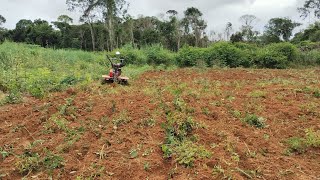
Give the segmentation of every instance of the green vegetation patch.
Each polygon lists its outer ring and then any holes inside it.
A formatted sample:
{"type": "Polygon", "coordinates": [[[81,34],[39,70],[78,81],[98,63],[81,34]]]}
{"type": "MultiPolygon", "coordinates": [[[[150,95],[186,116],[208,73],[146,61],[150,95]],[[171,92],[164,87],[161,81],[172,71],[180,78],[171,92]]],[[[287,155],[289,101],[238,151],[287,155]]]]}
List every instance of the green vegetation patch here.
{"type": "Polygon", "coordinates": [[[162,124],[162,127],[165,131],[166,135],[165,140],[161,147],[165,158],[175,158],[175,161],[182,165],[189,166],[193,166],[196,159],[201,158],[211,158],[211,153],[202,146],[196,143],[197,139],[193,133],[194,130],[200,127],[199,123],[194,122],[192,117],[188,113],[188,108],[182,97],[176,97],[173,103],[175,108],[174,111],[169,110],[165,109],[167,113],[167,122],[162,124]]]}
{"type": "Polygon", "coordinates": [[[303,138],[299,137],[295,137],[289,138],[286,142],[286,143],[288,146],[287,152],[290,153],[295,153],[293,152],[302,153],[307,149],[310,148],[319,148],[320,146],[320,130],[316,131],[315,131],[312,129],[308,129],[306,130],[305,131],[305,135],[303,138]]]}

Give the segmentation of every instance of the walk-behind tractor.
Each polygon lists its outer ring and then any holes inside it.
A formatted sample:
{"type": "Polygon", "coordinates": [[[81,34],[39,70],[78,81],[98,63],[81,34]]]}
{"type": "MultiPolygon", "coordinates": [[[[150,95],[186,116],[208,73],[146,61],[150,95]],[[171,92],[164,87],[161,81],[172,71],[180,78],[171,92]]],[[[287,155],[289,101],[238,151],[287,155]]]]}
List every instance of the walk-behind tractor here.
{"type": "Polygon", "coordinates": [[[116,52],[116,57],[114,58],[112,58],[109,56],[108,55],[106,56],[109,61],[110,61],[112,69],[109,71],[109,75],[102,75],[102,84],[111,83],[118,83],[127,85],[128,83],[129,78],[124,76],[121,76],[122,72],[121,68],[125,66],[125,64],[124,59],[121,59],[120,56],[120,52],[116,52]]]}

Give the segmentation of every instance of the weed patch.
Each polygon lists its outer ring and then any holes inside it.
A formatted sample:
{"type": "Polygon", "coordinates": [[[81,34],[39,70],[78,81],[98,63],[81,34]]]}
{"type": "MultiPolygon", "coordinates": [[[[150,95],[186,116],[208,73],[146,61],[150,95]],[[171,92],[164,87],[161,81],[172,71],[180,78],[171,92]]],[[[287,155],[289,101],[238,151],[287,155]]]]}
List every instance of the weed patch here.
{"type": "Polygon", "coordinates": [[[18,156],[18,160],[16,163],[16,167],[19,172],[20,173],[24,175],[25,175],[34,171],[44,170],[50,172],[57,168],[61,168],[63,166],[64,160],[61,156],[55,154],[50,151],[46,150],[45,151],[44,155],[41,156],[39,153],[33,152],[29,150],[26,150],[22,155],[18,156]]]}
{"type": "Polygon", "coordinates": [[[254,114],[247,114],[245,118],[243,119],[243,123],[244,122],[250,125],[251,126],[261,129],[266,127],[265,119],[262,117],[260,117],[254,114]]]}
{"type": "Polygon", "coordinates": [[[182,165],[189,166],[187,167],[193,166],[194,162],[197,158],[207,158],[211,157],[211,153],[202,146],[195,143],[194,141],[196,141],[194,137],[197,137],[193,133],[194,130],[199,127],[199,124],[195,123],[192,118],[188,113],[187,109],[188,109],[186,104],[184,100],[180,97],[176,97],[173,102],[175,109],[173,112],[171,110],[167,115],[167,122],[161,125],[164,130],[165,128],[166,136],[165,141],[162,145],[161,148],[165,158],[170,158],[174,157],[176,162],[182,165]]]}
{"type": "Polygon", "coordinates": [[[288,146],[287,153],[295,153],[293,152],[299,153],[303,153],[308,148],[319,148],[320,146],[320,131],[315,131],[312,129],[309,129],[305,130],[305,137],[301,138],[302,137],[295,137],[289,138],[286,142],[288,146]]]}

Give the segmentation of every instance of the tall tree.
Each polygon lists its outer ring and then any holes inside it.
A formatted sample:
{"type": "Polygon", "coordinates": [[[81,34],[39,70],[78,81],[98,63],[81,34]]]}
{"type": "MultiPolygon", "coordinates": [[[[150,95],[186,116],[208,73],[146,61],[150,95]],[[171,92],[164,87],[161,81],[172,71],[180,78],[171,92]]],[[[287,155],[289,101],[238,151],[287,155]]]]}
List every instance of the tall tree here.
{"type": "Polygon", "coordinates": [[[33,43],[41,45],[43,47],[47,47],[56,45],[58,42],[58,38],[57,34],[52,27],[47,21],[39,19],[35,19],[37,20],[34,20],[31,33],[29,37],[32,39],[33,43]]]}
{"type": "Polygon", "coordinates": [[[232,34],[230,38],[230,40],[232,43],[237,42],[243,42],[244,41],[243,38],[243,34],[241,32],[237,32],[233,34],[232,34]]]}
{"type": "Polygon", "coordinates": [[[149,17],[139,16],[139,18],[135,20],[134,26],[135,24],[134,31],[134,39],[137,40],[138,45],[139,47],[142,45],[149,45],[153,44],[158,43],[161,41],[161,35],[159,31],[161,24],[160,26],[160,21],[155,17],[149,17]]]}
{"type": "Polygon", "coordinates": [[[166,43],[168,44],[168,48],[172,49],[174,51],[178,51],[180,48],[182,32],[181,29],[181,24],[179,19],[178,18],[178,12],[175,10],[169,10],[165,13],[169,16],[169,20],[168,21],[163,23],[162,30],[161,30],[164,37],[166,37],[166,43]]]}
{"type": "Polygon", "coordinates": [[[226,39],[229,40],[230,35],[233,29],[232,27],[232,23],[230,22],[228,22],[225,29],[226,39]]]}
{"type": "Polygon", "coordinates": [[[302,24],[294,22],[290,19],[286,18],[272,18],[272,20],[271,18],[266,26],[266,32],[264,32],[268,35],[275,36],[279,37],[279,39],[283,39],[285,41],[289,41],[289,40],[292,35],[293,30],[302,24]]]}
{"type": "Polygon", "coordinates": [[[67,15],[60,15],[57,20],[60,22],[71,24],[69,23],[73,23],[73,19],[67,15]]]}
{"type": "Polygon", "coordinates": [[[33,22],[31,20],[21,19],[20,21],[16,23],[16,27],[13,32],[13,40],[16,42],[21,42],[32,43],[32,41],[30,37],[29,39],[33,26],[33,22]]]}
{"type": "Polygon", "coordinates": [[[113,50],[115,46],[115,32],[114,34],[115,25],[114,27],[115,19],[118,15],[126,13],[127,11],[125,7],[127,4],[125,0],[67,0],[67,3],[71,1],[74,2],[84,2],[88,3],[88,5],[85,9],[85,14],[88,14],[98,8],[99,8],[103,11],[103,15],[107,30],[108,30],[109,38],[109,50],[113,50]]]}
{"type": "Polygon", "coordinates": [[[1,29],[1,25],[5,23],[6,21],[6,20],[1,14],[0,16],[0,42],[1,42],[5,39],[5,35],[7,31],[6,29],[2,28],[1,29]]]}
{"type": "Polygon", "coordinates": [[[71,46],[71,43],[70,32],[69,32],[71,28],[70,23],[73,23],[73,19],[70,17],[66,15],[60,15],[57,20],[57,21],[52,22],[60,31],[61,35],[60,42],[60,47],[65,48],[67,48],[71,46]]]}
{"type": "Polygon", "coordinates": [[[247,14],[242,16],[241,16],[239,20],[243,23],[242,27],[241,28],[242,34],[246,41],[254,41],[255,36],[259,33],[258,32],[253,30],[254,26],[254,25],[257,21],[258,20],[256,16],[247,14]]]}
{"type": "Polygon", "coordinates": [[[320,0],[306,0],[303,6],[303,7],[298,8],[298,10],[301,14],[301,17],[305,18],[309,16],[310,16],[311,13],[313,13],[315,17],[320,18],[320,0]]]}
{"type": "Polygon", "coordinates": [[[313,42],[319,42],[320,40],[320,22],[316,22],[313,24],[309,25],[309,27],[303,31],[296,34],[292,41],[296,43],[303,41],[305,41],[309,40],[313,42]]]}
{"type": "Polygon", "coordinates": [[[124,36],[128,36],[128,40],[129,39],[132,46],[133,47],[135,47],[134,34],[134,20],[132,16],[128,15],[127,15],[123,18],[125,19],[124,26],[124,27],[128,33],[125,33],[124,36]]]}
{"type": "Polygon", "coordinates": [[[88,25],[90,30],[92,46],[92,50],[95,51],[95,35],[93,25],[96,15],[97,12],[94,11],[94,9],[90,9],[90,12],[88,9],[92,4],[93,3],[92,0],[67,0],[66,2],[69,7],[69,10],[72,11],[76,10],[76,9],[81,13],[81,17],[79,18],[80,22],[82,22],[88,25]]]}
{"type": "Polygon", "coordinates": [[[6,22],[6,20],[1,14],[0,17],[0,26],[6,22]]]}
{"type": "Polygon", "coordinates": [[[190,31],[192,30],[195,38],[195,46],[199,46],[200,41],[205,29],[206,29],[207,25],[205,21],[202,18],[202,13],[199,9],[192,7],[190,8],[188,8],[184,13],[185,17],[183,18],[182,22],[185,28],[185,34],[190,35],[190,31]]]}

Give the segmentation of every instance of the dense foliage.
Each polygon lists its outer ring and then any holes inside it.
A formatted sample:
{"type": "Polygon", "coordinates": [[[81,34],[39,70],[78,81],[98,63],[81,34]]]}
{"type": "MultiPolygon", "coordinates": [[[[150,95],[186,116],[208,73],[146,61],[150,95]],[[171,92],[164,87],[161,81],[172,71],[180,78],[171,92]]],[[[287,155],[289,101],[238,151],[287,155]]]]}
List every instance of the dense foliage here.
{"type": "MultiPolygon", "coordinates": [[[[238,30],[234,29],[232,22],[227,22],[224,32],[220,32],[208,31],[206,22],[203,18],[203,14],[199,9],[192,7],[186,9],[181,16],[176,10],[169,10],[160,17],[139,16],[135,18],[127,14],[127,4],[125,0],[108,0],[110,1],[98,0],[95,4],[91,4],[95,1],[81,0],[67,0],[66,2],[71,11],[78,11],[81,15],[79,18],[80,24],[73,24],[73,19],[66,15],[60,15],[56,21],[50,22],[40,19],[33,20],[21,19],[16,25],[15,29],[9,30],[0,27],[0,41],[8,40],[16,42],[22,42],[39,45],[43,47],[77,49],[89,51],[112,51],[118,48],[136,48],[140,49],[155,44],[161,44],[161,47],[176,52],[181,48],[188,46],[203,48],[207,48],[213,43],[219,41],[244,42],[260,45],[291,41],[296,44],[305,41],[319,42],[320,38],[320,34],[319,23],[317,22],[306,29],[292,36],[295,28],[302,24],[289,19],[280,17],[271,18],[265,26],[264,32],[260,32],[255,30],[256,23],[259,18],[253,15],[247,14],[240,17],[241,26],[238,30]],[[103,13],[103,17],[98,15],[103,13]]],[[[308,10],[318,12],[316,7],[311,6],[313,1],[309,0],[304,7],[299,9],[302,15],[308,10]]],[[[6,22],[6,19],[0,15],[0,26],[6,22]]],[[[230,57],[224,57],[227,62],[230,57]]],[[[237,66],[240,62],[230,66],[237,66]]]]}
{"type": "MultiPolygon", "coordinates": [[[[35,97],[42,98],[50,92],[60,91],[72,86],[77,85],[85,88],[87,84],[100,79],[101,75],[109,73],[109,65],[102,53],[92,53],[81,51],[44,49],[38,46],[5,42],[0,47],[0,91],[7,93],[8,95],[5,101],[12,103],[16,103],[20,101],[21,95],[23,93],[27,93],[35,97]]],[[[138,73],[151,68],[147,66],[132,67],[130,65],[124,68],[127,76],[134,77],[138,73]]]]}
{"type": "MultiPolygon", "coordinates": [[[[100,78],[102,74],[106,74],[109,65],[104,56],[105,53],[93,53],[81,51],[69,50],[59,50],[47,49],[32,45],[4,42],[0,47],[0,90],[4,92],[8,93],[7,101],[14,103],[19,101],[21,94],[26,92],[36,97],[42,97],[50,92],[59,91],[74,85],[84,85],[100,78]]],[[[158,44],[148,46],[139,50],[127,45],[121,49],[116,49],[108,54],[113,55],[115,51],[120,50],[128,66],[125,70],[127,75],[132,76],[153,66],[158,66],[167,67],[171,66],[190,67],[194,66],[201,67],[248,67],[271,68],[285,68],[298,66],[315,65],[320,65],[320,59],[319,44],[305,42],[296,46],[290,43],[281,43],[271,44],[267,46],[259,46],[251,44],[241,43],[218,42],[206,48],[202,48],[185,46],[176,53],[168,50],[158,44]]]]}

